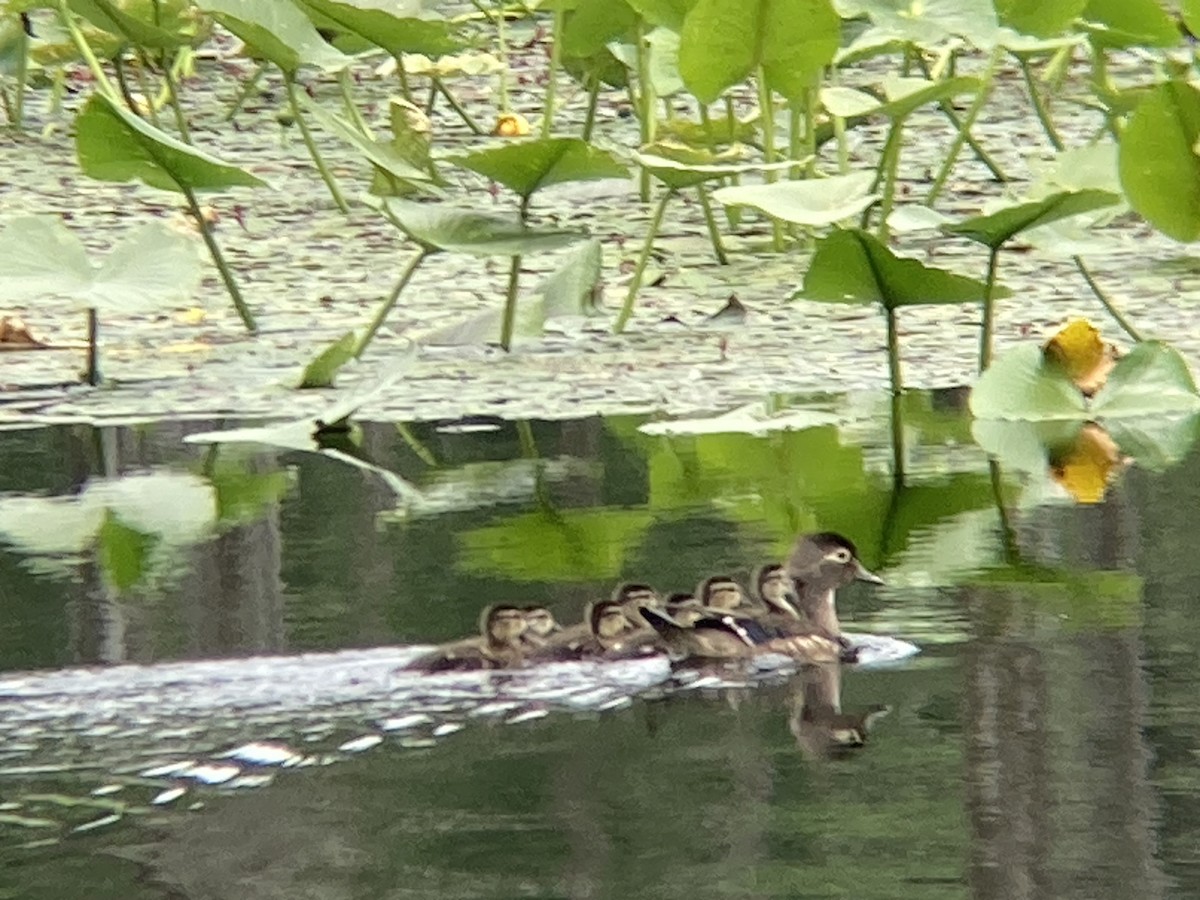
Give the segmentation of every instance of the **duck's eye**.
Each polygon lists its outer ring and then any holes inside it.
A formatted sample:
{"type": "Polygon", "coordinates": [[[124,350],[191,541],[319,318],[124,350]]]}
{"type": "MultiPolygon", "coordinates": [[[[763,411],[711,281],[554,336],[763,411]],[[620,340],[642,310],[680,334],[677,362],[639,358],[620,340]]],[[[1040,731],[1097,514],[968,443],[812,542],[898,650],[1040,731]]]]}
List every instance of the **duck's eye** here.
{"type": "Polygon", "coordinates": [[[851,552],[845,548],[839,548],[827,555],[827,558],[839,563],[847,563],[851,560],[852,556],[851,552]]]}

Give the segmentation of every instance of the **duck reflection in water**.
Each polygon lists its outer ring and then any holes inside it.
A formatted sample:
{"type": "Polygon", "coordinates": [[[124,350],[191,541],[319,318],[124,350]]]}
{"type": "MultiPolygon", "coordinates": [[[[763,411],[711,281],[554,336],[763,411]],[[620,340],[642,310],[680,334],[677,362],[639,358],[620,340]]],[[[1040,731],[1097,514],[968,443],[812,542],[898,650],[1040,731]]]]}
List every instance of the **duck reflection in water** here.
{"type": "Polygon", "coordinates": [[[836,663],[804,668],[794,679],[792,701],[788,724],[800,750],[807,756],[816,758],[845,755],[863,747],[874,724],[890,712],[890,707],[883,705],[873,705],[856,712],[843,712],[841,708],[841,669],[836,663]]]}

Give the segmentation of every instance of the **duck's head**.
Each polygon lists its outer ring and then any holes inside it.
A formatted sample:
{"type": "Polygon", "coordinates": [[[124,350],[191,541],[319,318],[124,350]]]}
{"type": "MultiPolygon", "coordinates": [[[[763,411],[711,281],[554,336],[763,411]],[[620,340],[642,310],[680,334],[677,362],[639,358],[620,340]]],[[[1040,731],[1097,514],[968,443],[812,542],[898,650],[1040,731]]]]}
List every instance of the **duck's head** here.
{"type": "Polygon", "coordinates": [[[611,600],[624,607],[627,613],[636,611],[639,606],[647,606],[658,609],[661,605],[661,599],[658,593],[648,585],[640,583],[630,583],[626,582],[619,585],[613,592],[611,600]]]}
{"type": "Polygon", "coordinates": [[[772,612],[780,613],[795,618],[801,618],[796,607],[797,596],[793,582],[782,565],[772,563],[761,566],[756,570],[753,581],[758,599],[772,612]]]}
{"type": "Polygon", "coordinates": [[[713,575],[701,581],[697,588],[695,595],[700,604],[711,609],[727,612],[733,611],[745,603],[745,595],[740,585],[731,577],[724,575],[713,575]]]}
{"type": "Polygon", "coordinates": [[[706,611],[695,595],[688,593],[672,593],[666,598],[665,610],[670,617],[683,626],[690,626],[705,615],[706,611]]]}
{"type": "Polygon", "coordinates": [[[847,538],[834,532],[820,532],[801,536],[794,545],[786,565],[786,572],[799,592],[817,591],[822,592],[847,585],[857,580],[875,584],[884,584],[883,580],[866,568],[859,559],[855,545],[847,538]]]}
{"type": "Polygon", "coordinates": [[[506,605],[494,605],[486,608],[481,615],[481,634],[491,643],[497,645],[509,645],[518,642],[527,627],[524,611],[516,606],[506,605]]]}
{"type": "Polygon", "coordinates": [[[561,626],[557,622],[552,614],[545,606],[531,605],[523,608],[523,615],[526,626],[526,637],[544,639],[561,630],[561,626]]]}
{"type": "Polygon", "coordinates": [[[588,615],[588,620],[591,631],[597,638],[608,639],[617,637],[633,629],[633,625],[627,616],[622,604],[615,600],[611,599],[595,602],[590,608],[588,615]]]}

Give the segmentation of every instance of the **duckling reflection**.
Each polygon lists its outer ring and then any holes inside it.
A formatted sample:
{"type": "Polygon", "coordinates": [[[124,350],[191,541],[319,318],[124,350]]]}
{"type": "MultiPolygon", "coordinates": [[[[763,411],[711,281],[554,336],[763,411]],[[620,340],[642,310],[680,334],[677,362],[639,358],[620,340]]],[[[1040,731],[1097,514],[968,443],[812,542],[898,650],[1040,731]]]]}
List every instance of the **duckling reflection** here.
{"type": "Polygon", "coordinates": [[[563,630],[551,612],[545,606],[531,605],[523,609],[526,628],[522,638],[523,642],[532,647],[539,647],[544,645],[555,635],[563,630]]]}
{"type": "Polygon", "coordinates": [[[527,626],[524,610],[507,604],[486,607],[480,615],[480,635],[444,644],[402,667],[406,671],[437,672],[519,668],[525,664],[526,645],[521,641],[527,626]]]}
{"type": "Polygon", "coordinates": [[[841,712],[841,673],[838,665],[821,665],[808,668],[800,672],[794,691],[789,727],[801,751],[811,757],[841,756],[863,747],[874,724],[890,712],[890,706],[875,705],[858,712],[847,713],[841,712]]]}

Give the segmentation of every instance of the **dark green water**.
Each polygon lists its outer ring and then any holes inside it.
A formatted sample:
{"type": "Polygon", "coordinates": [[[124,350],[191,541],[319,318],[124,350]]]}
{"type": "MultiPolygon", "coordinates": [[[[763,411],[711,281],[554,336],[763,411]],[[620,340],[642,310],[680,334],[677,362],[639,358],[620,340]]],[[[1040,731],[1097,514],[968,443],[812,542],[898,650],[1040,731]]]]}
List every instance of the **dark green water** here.
{"type": "Polygon", "coordinates": [[[638,433],[639,418],[503,425],[488,432],[367,424],[358,451],[410,483],[406,504],[380,474],[315,454],[183,444],[182,437],[223,423],[171,423],[125,428],[62,427],[0,433],[0,897],[179,898],[696,898],[1187,897],[1200,893],[1200,681],[1195,586],[1200,576],[1200,454],[1119,475],[1102,503],[1084,506],[1049,497],[1046,475],[1002,472],[998,491],[966,418],[941,398],[913,395],[907,420],[906,485],[893,485],[886,424],[869,403],[859,423],[783,433],[665,438],[638,433]],[[716,569],[738,573],[784,552],[796,532],[817,528],[845,531],[890,586],[847,591],[839,602],[847,628],[902,637],[922,645],[922,655],[894,668],[842,672],[842,707],[891,706],[863,749],[833,758],[816,752],[797,722],[805,676],[754,688],[694,690],[512,724],[482,715],[436,740],[408,741],[395,732],[362,752],[335,752],[341,740],[376,731],[386,710],[360,699],[344,706],[266,714],[252,704],[185,719],[157,715],[189,688],[168,682],[155,707],[104,713],[121,727],[86,728],[84,711],[12,726],[33,708],[3,691],[5,674],[77,666],[225,659],[220,671],[240,672],[245,657],[428,643],[471,631],[480,606],[497,599],[547,603],[563,620],[624,577],[682,590],[716,569]],[[179,801],[149,804],[173,779],[138,777],[150,760],[208,755],[251,741],[312,746],[319,765],[275,770],[259,786],[192,786],[179,801]]]}

